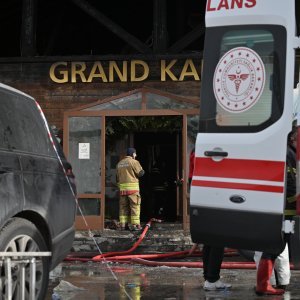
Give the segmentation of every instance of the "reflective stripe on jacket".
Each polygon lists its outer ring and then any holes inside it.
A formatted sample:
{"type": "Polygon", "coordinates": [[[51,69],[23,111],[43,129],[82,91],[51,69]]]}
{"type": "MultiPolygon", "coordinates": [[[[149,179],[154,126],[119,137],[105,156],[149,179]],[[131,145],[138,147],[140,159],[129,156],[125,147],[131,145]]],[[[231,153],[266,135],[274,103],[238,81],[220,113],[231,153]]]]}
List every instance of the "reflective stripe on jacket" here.
{"type": "Polygon", "coordinates": [[[122,195],[128,195],[139,192],[139,184],[138,182],[136,183],[120,183],[118,184],[121,196],[122,195]]]}

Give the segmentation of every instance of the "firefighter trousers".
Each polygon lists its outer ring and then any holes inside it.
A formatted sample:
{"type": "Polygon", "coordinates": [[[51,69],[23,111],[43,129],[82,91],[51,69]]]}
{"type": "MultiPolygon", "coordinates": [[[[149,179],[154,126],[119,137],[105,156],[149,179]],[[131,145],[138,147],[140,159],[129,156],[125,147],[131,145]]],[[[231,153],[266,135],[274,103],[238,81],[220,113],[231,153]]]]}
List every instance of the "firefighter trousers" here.
{"type": "Polygon", "coordinates": [[[134,225],[140,225],[140,214],[141,198],[139,193],[133,193],[135,194],[125,195],[120,195],[119,210],[119,220],[121,224],[126,224],[126,223],[134,225]]]}

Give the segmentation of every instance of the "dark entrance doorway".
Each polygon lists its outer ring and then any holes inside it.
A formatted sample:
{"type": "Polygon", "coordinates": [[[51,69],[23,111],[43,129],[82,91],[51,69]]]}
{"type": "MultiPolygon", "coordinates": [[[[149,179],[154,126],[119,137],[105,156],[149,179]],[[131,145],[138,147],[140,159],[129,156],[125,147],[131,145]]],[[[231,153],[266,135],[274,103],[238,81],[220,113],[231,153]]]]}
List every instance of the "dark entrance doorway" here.
{"type": "Polygon", "coordinates": [[[148,221],[151,217],[161,218],[165,221],[170,222],[176,221],[177,217],[177,167],[178,165],[177,158],[178,145],[178,132],[141,132],[134,134],[134,144],[137,150],[138,155],[138,159],[141,163],[145,171],[145,175],[140,181],[140,185],[142,201],[141,210],[141,221],[148,221]]]}
{"type": "Polygon", "coordinates": [[[106,125],[109,130],[106,135],[106,191],[105,220],[119,219],[119,201],[118,190],[115,181],[116,167],[119,160],[125,155],[127,147],[134,147],[137,151],[137,159],[141,164],[146,174],[140,179],[140,191],[142,200],[140,217],[142,222],[146,222],[153,218],[159,218],[167,222],[183,221],[178,217],[182,217],[182,191],[178,183],[179,174],[182,169],[182,128],[183,120],[182,116],[135,116],[131,117],[106,117],[106,125]]]}

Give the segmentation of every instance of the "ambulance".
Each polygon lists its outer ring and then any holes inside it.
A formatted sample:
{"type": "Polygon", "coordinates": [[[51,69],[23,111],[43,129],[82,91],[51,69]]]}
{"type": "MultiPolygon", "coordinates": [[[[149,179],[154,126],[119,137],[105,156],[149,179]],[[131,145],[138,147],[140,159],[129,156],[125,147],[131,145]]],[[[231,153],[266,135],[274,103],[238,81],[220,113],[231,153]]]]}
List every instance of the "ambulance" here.
{"type": "Polygon", "coordinates": [[[291,233],[296,255],[300,256],[300,228],[299,215],[292,222],[284,219],[285,199],[285,176],[287,144],[287,137],[292,128],[293,119],[296,115],[294,109],[297,105],[293,99],[294,95],[299,98],[299,90],[294,90],[296,85],[294,78],[296,50],[300,48],[299,28],[300,0],[207,0],[206,11],[206,29],[203,72],[201,90],[200,122],[195,149],[195,165],[190,194],[190,226],[193,242],[242,249],[265,251],[272,253],[280,252],[284,246],[284,233],[291,233]]]}

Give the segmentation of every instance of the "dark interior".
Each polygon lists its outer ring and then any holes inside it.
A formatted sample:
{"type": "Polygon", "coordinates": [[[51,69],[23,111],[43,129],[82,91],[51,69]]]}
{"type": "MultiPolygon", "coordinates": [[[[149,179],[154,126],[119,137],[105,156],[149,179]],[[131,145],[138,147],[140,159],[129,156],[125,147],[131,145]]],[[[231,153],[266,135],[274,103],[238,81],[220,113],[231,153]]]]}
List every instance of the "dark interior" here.
{"type": "Polygon", "coordinates": [[[178,132],[142,132],[134,134],[134,145],[137,151],[137,158],[145,171],[145,175],[140,179],[140,189],[142,201],[141,210],[141,221],[145,222],[151,219],[152,217],[161,218],[165,221],[169,222],[173,222],[177,220],[176,211],[176,206],[177,200],[176,198],[177,186],[175,182],[177,178],[177,148],[182,148],[177,146],[178,132]],[[164,190],[159,192],[154,192],[154,185],[158,183],[159,180],[164,186],[164,190]],[[157,168],[160,171],[157,173],[157,168]]]}

